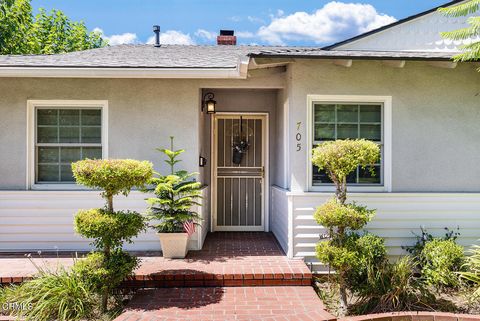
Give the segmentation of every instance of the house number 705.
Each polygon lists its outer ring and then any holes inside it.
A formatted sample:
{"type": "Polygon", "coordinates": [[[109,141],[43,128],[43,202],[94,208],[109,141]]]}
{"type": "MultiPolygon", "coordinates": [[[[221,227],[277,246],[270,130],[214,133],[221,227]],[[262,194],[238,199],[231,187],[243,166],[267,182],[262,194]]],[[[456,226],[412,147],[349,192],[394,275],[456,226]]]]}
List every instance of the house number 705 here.
{"type": "Polygon", "coordinates": [[[301,142],[302,136],[300,132],[299,133],[300,129],[302,123],[301,122],[297,122],[297,130],[296,137],[295,137],[297,142],[296,149],[297,152],[302,150],[302,146],[301,142]]]}

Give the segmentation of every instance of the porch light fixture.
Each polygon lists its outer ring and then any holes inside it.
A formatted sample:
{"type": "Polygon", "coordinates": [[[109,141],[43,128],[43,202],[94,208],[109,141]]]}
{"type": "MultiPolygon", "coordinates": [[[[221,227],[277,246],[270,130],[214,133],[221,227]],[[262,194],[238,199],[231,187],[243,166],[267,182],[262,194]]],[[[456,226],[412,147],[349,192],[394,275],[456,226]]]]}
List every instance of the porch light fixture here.
{"type": "Polygon", "coordinates": [[[209,92],[204,95],[203,102],[202,110],[203,112],[206,108],[206,113],[209,114],[215,114],[216,102],[213,98],[214,98],[214,94],[210,92],[209,92]]]}

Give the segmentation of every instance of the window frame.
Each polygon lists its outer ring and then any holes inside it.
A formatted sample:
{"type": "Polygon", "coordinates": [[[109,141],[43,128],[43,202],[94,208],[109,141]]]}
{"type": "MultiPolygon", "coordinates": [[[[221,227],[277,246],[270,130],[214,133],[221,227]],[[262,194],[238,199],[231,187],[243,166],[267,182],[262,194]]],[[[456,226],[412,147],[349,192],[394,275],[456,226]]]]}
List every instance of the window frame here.
{"type": "Polygon", "coordinates": [[[340,104],[344,103],[357,104],[382,104],[382,137],[381,142],[383,146],[383,157],[382,161],[383,169],[383,184],[374,185],[370,184],[348,185],[349,192],[391,192],[391,179],[392,175],[391,171],[392,155],[392,96],[386,96],[349,95],[307,95],[307,146],[306,150],[307,154],[307,190],[314,192],[332,192],[336,190],[333,184],[313,185],[312,151],[314,142],[314,104],[322,103],[327,104],[340,104]]]}
{"type": "Polygon", "coordinates": [[[45,183],[36,183],[36,162],[37,157],[36,148],[36,136],[37,128],[36,119],[37,109],[42,109],[50,107],[53,109],[89,109],[96,108],[101,110],[101,137],[102,159],[108,158],[108,100],[27,100],[27,151],[26,188],[34,190],[84,190],[88,189],[73,182],[45,183]]]}

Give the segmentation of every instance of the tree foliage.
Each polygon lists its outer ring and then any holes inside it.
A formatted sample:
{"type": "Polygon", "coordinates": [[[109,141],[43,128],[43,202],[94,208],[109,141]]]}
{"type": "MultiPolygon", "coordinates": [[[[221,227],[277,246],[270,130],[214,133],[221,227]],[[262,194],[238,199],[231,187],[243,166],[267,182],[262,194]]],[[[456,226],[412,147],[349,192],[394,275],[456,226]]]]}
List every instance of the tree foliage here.
{"type": "Polygon", "coordinates": [[[103,209],[91,209],[89,210],[80,210],[74,218],[74,226],[76,232],[85,237],[93,239],[92,244],[97,248],[102,250],[106,248],[111,249],[121,248],[124,242],[131,243],[133,237],[137,236],[139,232],[145,229],[145,220],[143,216],[137,212],[127,211],[108,212],[103,209]]]}
{"type": "MultiPolygon", "coordinates": [[[[365,168],[376,162],[380,156],[380,150],[377,144],[366,140],[339,140],[320,144],[314,149],[312,161],[314,165],[326,171],[336,188],[336,197],[318,207],[314,215],[317,222],[329,230],[329,239],[318,243],[316,249],[317,256],[319,260],[330,265],[336,272],[340,288],[341,302],[344,309],[347,305],[347,291],[348,281],[354,279],[365,279],[366,269],[365,263],[371,255],[365,253],[362,244],[370,243],[364,239],[367,239],[379,246],[370,248],[380,255],[380,260],[385,260],[385,253],[383,241],[377,241],[376,237],[366,235],[361,237],[354,232],[360,229],[371,220],[374,215],[375,211],[355,204],[346,204],[347,194],[347,186],[346,179],[349,174],[356,170],[358,166],[365,168]]],[[[373,166],[370,169],[373,175],[373,166]]]]}
{"type": "MultiPolygon", "coordinates": [[[[77,183],[92,188],[99,188],[103,190],[102,195],[106,200],[106,209],[100,209],[80,210],[75,217],[75,230],[83,236],[89,238],[93,238],[93,244],[102,251],[100,260],[100,254],[92,253],[87,257],[87,263],[80,263],[79,269],[91,268],[96,264],[100,264],[105,274],[110,277],[96,278],[103,282],[101,286],[95,286],[102,291],[102,310],[106,311],[109,292],[127,275],[132,272],[138,261],[122,251],[123,242],[129,242],[145,228],[145,219],[141,214],[130,211],[113,211],[113,197],[119,194],[128,195],[133,187],[142,188],[153,176],[153,166],[151,162],[127,159],[95,160],[85,159],[72,164],[72,171],[77,183]],[[112,281],[120,279],[117,283],[112,281]]],[[[91,270],[92,274],[82,273],[86,275],[99,276],[91,270]]]]}
{"type": "Polygon", "coordinates": [[[147,200],[150,205],[149,211],[151,219],[159,221],[153,227],[160,232],[182,232],[184,222],[192,221],[197,224],[202,218],[191,208],[196,205],[201,206],[198,201],[201,197],[201,183],[191,179],[198,173],[189,173],[183,170],[175,171],[175,165],[181,161],[178,158],[185,150],[173,150],[173,137],[171,137],[171,149],[158,149],[168,157],[165,161],[170,167],[170,173],[167,175],[161,175],[151,180],[151,182],[155,187],[153,191],[156,197],[150,198],[147,200]]]}
{"type": "MultiPolygon", "coordinates": [[[[463,40],[474,39],[480,37],[480,16],[472,16],[467,19],[468,27],[462,28],[457,30],[444,32],[441,33],[442,37],[453,40],[463,40]]],[[[480,0],[470,0],[453,6],[439,9],[440,12],[449,17],[459,17],[473,14],[479,11],[480,7],[480,0]]],[[[480,40],[472,41],[469,43],[462,46],[461,45],[462,53],[454,57],[454,61],[475,61],[480,60],[480,40]]]]}
{"type": "Polygon", "coordinates": [[[97,48],[106,46],[107,42],[102,38],[100,33],[88,31],[83,21],[78,22],[72,21],[60,10],[53,10],[48,13],[43,9],[40,9],[38,14],[34,16],[31,4],[31,0],[0,0],[0,54],[49,54],[62,53],[97,48]]]}
{"type": "Polygon", "coordinates": [[[324,169],[336,187],[336,195],[338,200],[342,203],[346,201],[347,185],[346,180],[348,175],[359,167],[365,168],[369,167],[372,174],[374,174],[372,165],[380,158],[380,148],[376,143],[362,139],[352,140],[340,140],[321,143],[313,150],[312,163],[320,169],[324,169]]]}
{"type": "Polygon", "coordinates": [[[109,211],[113,211],[113,206],[111,203],[114,196],[119,194],[128,195],[132,188],[142,188],[151,178],[153,174],[153,163],[146,161],[140,161],[129,159],[94,160],[90,159],[85,159],[72,164],[72,171],[76,182],[87,187],[94,188],[98,188],[103,190],[102,196],[107,200],[107,207],[109,211]]]}

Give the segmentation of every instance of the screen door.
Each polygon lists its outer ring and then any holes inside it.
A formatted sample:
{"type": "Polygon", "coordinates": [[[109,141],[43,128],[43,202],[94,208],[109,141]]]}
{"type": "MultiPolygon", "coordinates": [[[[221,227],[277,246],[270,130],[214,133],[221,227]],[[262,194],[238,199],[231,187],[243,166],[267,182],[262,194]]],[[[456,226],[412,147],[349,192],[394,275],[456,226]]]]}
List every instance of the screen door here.
{"type": "Polygon", "coordinates": [[[265,161],[266,149],[265,138],[265,131],[266,116],[262,115],[230,114],[228,115],[215,115],[214,120],[213,176],[214,182],[213,205],[214,231],[264,231],[265,161]]]}

